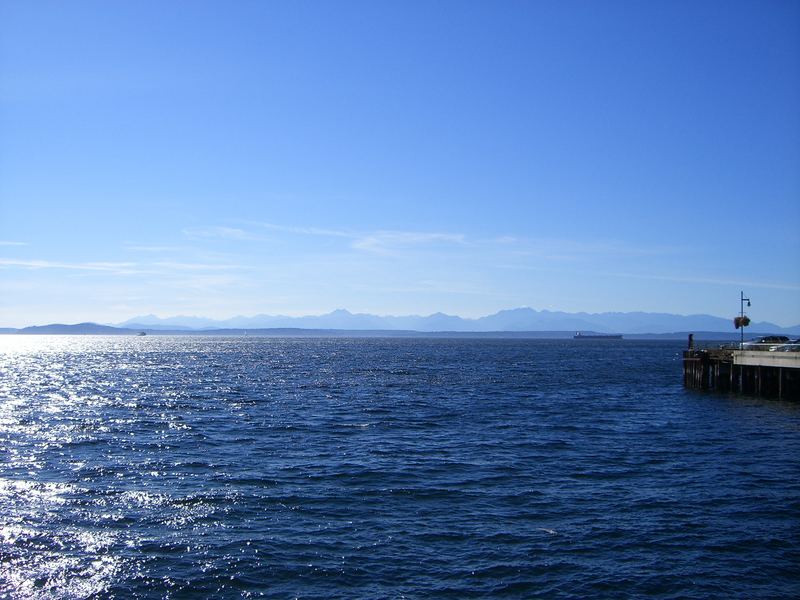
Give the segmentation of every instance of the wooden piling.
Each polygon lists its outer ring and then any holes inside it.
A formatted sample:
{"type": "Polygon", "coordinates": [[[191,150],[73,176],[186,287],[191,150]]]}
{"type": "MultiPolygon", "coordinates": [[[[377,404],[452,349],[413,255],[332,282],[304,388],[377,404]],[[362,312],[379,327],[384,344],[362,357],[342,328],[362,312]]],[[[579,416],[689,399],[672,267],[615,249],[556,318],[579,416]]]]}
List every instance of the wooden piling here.
{"type": "Polygon", "coordinates": [[[761,397],[800,400],[800,353],[739,350],[721,348],[701,350],[691,347],[683,353],[683,381],[686,388],[699,390],[756,395],[761,397]]]}

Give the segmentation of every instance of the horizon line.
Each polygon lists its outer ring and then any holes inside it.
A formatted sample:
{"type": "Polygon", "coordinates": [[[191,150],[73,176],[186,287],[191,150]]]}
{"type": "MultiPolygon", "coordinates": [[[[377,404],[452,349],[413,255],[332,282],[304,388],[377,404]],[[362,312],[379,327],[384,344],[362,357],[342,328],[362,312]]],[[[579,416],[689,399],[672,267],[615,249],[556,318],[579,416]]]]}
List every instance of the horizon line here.
{"type": "MultiPolygon", "coordinates": [[[[520,311],[528,311],[538,314],[551,314],[578,317],[582,316],[597,317],[612,315],[628,316],[637,315],[661,316],[683,318],[708,318],[725,320],[729,318],[707,313],[697,313],[687,314],[639,310],[633,311],[572,312],[563,310],[535,309],[529,306],[521,306],[513,308],[503,309],[477,317],[465,317],[440,311],[427,314],[378,314],[366,312],[352,312],[344,307],[317,314],[306,314],[295,316],[280,314],[257,313],[250,315],[239,314],[224,318],[216,318],[184,314],[162,317],[154,313],[139,315],[117,322],[100,322],[91,320],[78,322],[54,321],[45,324],[11,325],[2,325],[0,329],[12,329],[19,330],[31,327],[43,327],[56,325],[71,326],[87,324],[121,328],[149,329],[154,326],[162,328],[171,326],[193,330],[241,329],[309,329],[308,327],[266,327],[257,325],[250,327],[224,324],[235,319],[250,319],[263,318],[295,320],[330,317],[339,314],[356,317],[371,317],[381,319],[428,319],[438,317],[462,320],[467,323],[476,322],[505,313],[520,311]],[[209,322],[199,325],[160,323],[167,320],[192,319],[209,322]],[[147,323],[136,320],[155,318],[159,323],[147,323]]],[[[764,319],[753,323],[785,329],[800,329],[800,324],[782,325],[764,319]]],[[[360,331],[401,331],[398,329],[376,327],[356,329],[360,331]]],[[[568,331],[576,328],[546,330],[536,329],[510,331],[568,331]]],[[[327,329],[338,330],[342,328],[322,327],[310,329],[327,329]]]]}

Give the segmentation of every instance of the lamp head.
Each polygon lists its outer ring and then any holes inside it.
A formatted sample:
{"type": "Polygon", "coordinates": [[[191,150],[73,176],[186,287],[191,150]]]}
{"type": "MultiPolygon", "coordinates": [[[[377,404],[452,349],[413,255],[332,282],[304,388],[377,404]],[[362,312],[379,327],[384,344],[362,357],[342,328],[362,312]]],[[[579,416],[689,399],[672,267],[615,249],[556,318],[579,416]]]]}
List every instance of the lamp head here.
{"type": "Polygon", "coordinates": [[[747,306],[750,307],[751,305],[750,300],[747,301],[747,306]]]}

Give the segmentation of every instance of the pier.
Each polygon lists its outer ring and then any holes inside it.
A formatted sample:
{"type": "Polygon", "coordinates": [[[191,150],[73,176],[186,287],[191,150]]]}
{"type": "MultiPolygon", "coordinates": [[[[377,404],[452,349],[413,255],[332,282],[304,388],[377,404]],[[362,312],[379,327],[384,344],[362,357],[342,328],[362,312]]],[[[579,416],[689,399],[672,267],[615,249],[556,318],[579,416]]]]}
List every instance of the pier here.
{"type": "Polygon", "coordinates": [[[772,352],[765,350],[754,350],[725,348],[705,349],[695,349],[691,348],[683,352],[683,374],[685,387],[698,390],[737,393],[783,399],[800,400],[800,352],[772,352]]]}

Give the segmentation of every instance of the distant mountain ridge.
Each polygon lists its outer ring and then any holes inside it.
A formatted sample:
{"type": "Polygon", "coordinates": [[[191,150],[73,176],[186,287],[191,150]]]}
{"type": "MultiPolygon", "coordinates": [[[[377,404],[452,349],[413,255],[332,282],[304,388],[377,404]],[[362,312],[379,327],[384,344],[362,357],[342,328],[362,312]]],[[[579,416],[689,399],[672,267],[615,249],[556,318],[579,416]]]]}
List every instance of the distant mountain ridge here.
{"type": "Polygon", "coordinates": [[[7,328],[0,330],[0,333],[15,333],[30,334],[53,335],[67,334],[88,335],[119,335],[133,333],[130,329],[107,326],[89,322],[75,324],[51,324],[39,326],[31,326],[19,329],[13,329],[7,328]]]}
{"type": "MultiPolygon", "coordinates": [[[[590,331],[602,333],[635,334],[659,334],[692,331],[708,331],[729,332],[733,330],[732,320],[708,315],[683,315],[641,312],[572,313],[524,308],[515,308],[474,319],[439,313],[429,315],[385,316],[350,312],[341,308],[326,314],[297,317],[258,314],[250,317],[242,316],[221,320],[192,316],[179,316],[164,318],[153,315],[135,317],[116,325],[121,328],[159,330],[265,329],[272,328],[325,329],[362,331],[371,330],[437,332],[459,332],[590,331]]],[[[747,331],[765,333],[780,333],[800,336],[800,325],[783,327],[767,322],[753,322],[747,331]]]]}

